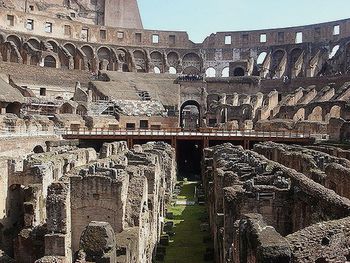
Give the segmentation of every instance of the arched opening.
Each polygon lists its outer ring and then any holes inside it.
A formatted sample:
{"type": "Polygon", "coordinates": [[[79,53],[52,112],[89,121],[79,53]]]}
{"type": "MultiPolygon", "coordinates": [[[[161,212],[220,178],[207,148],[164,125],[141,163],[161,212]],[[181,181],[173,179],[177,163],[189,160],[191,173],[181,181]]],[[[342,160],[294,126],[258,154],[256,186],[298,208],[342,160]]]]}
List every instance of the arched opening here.
{"type": "Polygon", "coordinates": [[[85,106],[81,105],[79,105],[76,110],[76,114],[83,116],[87,115],[87,110],[85,106]]]}
{"type": "Polygon", "coordinates": [[[129,56],[126,50],[122,49],[117,49],[116,51],[116,55],[118,63],[120,63],[122,71],[125,72],[130,72],[128,64],[130,59],[129,60],[129,56]]]}
{"type": "Polygon", "coordinates": [[[177,72],[176,68],[172,67],[169,68],[169,73],[172,74],[177,74],[177,72]]]}
{"type": "Polygon", "coordinates": [[[305,109],[303,108],[301,108],[294,114],[293,119],[295,121],[301,121],[305,120],[305,109]]]}
{"type": "Polygon", "coordinates": [[[10,42],[14,43],[19,50],[21,46],[21,40],[18,36],[14,35],[11,35],[7,37],[7,41],[10,42]]]}
{"type": "Polygon", "coordinates": [[[159,74],[161,73],[161,71],[158,67],[154,67],[154,73],[159,74]]]}
{"type": "Polygon", "coordinates": [[[92,48],[92,47],[86,45],[81,48],[81,49],[85,55],[88,59],[92,59],[94,56],[94,52],[92,48]]]}
{"type": "Polygon", "coordinates": [[[73,114],[74,112],[74,108],[71,104],[67,103],[65,103],[61,106],[60,111],[60,113],[63,114],[73,114]]]}
{"type": "Polygon", "coordinates": [[[330,118],[340,118],[341,116],[341,107],[336,105],[332,107],[330,111],[330,118]]]}
{"type": "Polygon", "coordinates": [[[170,52],[167,56],[167,60],[170,67],[177,68],[179,64],[179,57],[177,53],[175,52],[170,52]]]}
{"type": "Polygon", "coordinates": [[[35,66],[39,65],[40,62],[38,56],[36,55],[32,55],[30,58],[30,65],[34,65],[35,66]]]}
{"type": "Polygon", "coordinates": [[[111,70],[111,52],[108,48],[104,47],[102,47],[98,50],[97,55],[100,62],[99,63],[99,69],[102,70],[111,70]]]}
{"type": "Polygon", "coordinates": [[[6,108],[6,113],[12,113],[17,115],[18,116],[20,115],[21,103],[17,102],[12,102],[14,103],[9,103],[6,108]]]}
{"type": "Polygon", "coordinates": [[[239,67],[238,67],[234,69],[234,76],[245,76],[245,70],[243,68],[239,67]]]}
{"type": "Polygon", "coordinates": [[[50,40],[46,43],[47,45],[45,46],[47,46],[49,50],[53,51],[55,53],[59,52],[58,51],[59,44],[55,41],[54,40],[50,40]]]}
{"type": "Polygon", "coordinates": [[[53,56],[49,55],[45,57],[44,62],[44,67],[56,68],[56,60],[53,56]]]}
{"type": "Polygon", "coordinates": [[[40,44],[39,40],[38,40],[34,38],[31,39],[30,38],[27,42],[34,48],[38,50],[40,50],[40,44]]]}
{"type": "Polygon", "coordinates": [[[272,56],[272,63],[271,67],[272,78],[277,72],[278,66],[279,66],[285,54],[285,51],[283,50],[278,50],[274,52],[272,56]]]}
{"type": "Polygon", "coordinates": [[[42,146],[40,145],[38,145],[34,147],[33,152],[37,154],[40,153],[44,153],[45,152],[42,146]]]}
{"type": "Polygon", "coordinates": [[[187,53],[183,58],[183,62],[184,74],[189,74],[184,72],[186,71],[184,70],[192,69],[190,70],[197,73],[194,74],[200,74],[201,70],[201,59],[198,54],[192,53],[187,53]],[[194,70],[195,69],[197,70],[194,70]]]}
{"type": "Polygon", "coordinates": [[[200,105],[197,101],[191,100],[184,102],[180,108],[180,127],[184,129],[194,130],[200,127],[200,105]]]}
{"type": "Polygon", "coordinates": [[[339,49],[339,45],[335,45],[337,46],[334,46],[330,54],[329,55],[329,59],[332,59],[337,53],[339,49]]]}
{"type": "MultiPolygon", "coordinates": [[[[161,53],[156,51],[150,54],[151,61],[152,63],[155,67],[156,68],[158,68],[160,72],[158,73],[162,73],[163,71],[163,57],[161,53]]],[[[157,73],[159,72],[154,72],[157,73]]]]}
{"type": "Polygon", "coordinates": [[[260,54],[257,59],[257,64],[259,65],[263,64],[266,58],[267,54],[267,52],[264,52],[260,53],[260,54]]]}
{"type": "Polygon", "coordinates": [[[222,71],[222,72],[221,76],[224,77],[229,77],[229,67],[225,67],[222,71]]]}
{"type": "Polygon", "coordinates": [[[206,77],[215,77],[216,76],[216,72],[215,68],[211,67],[209,67],[206,71],[206,77]]]}
{"type": "Polygon", "coordinates": [[[146,61],[144,52],[140,51],[141,50],[137,50],[133,52],[135,60],[136,67],[136,71],[139,72],[146,72],[146,61]]]}
{"type": "Polygon", "coordinates": [[[312,112],[308,117],[308,120],[311,121],[323,121],[323,111],[321,107],[319,106],[318,106],[314,108],[312,112]]]}
{"type": "Polygon", "coordinates": [[[70,43],[66,43],[64,46],[64,48],[68,51],[70,55],[74,57],[76,54],[76,49],[74,45],[70,43]]]}

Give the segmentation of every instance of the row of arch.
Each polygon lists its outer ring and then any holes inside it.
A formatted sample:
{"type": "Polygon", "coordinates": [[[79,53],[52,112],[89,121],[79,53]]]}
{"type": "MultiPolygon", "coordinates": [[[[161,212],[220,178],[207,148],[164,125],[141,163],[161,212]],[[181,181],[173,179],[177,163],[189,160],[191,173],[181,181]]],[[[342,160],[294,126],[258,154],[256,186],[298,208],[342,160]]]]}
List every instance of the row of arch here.
{"type": "Polygon", "coordinates": [[[328,112],[320,106],[317,106],[312,109],[311,112],[308,113],[305,108],[301,108],[294,114],[293,119],[295,121],[301,121],[305,120],[321,122],[327,122],[332,118],[341,118],[342,116],[342,109],[339,105],[334,105],[334,106],[330,108],[329,112],[328,112]]]}
{"type": "MultiPolygon", "coordinates": [[[[151,51],[140,49],[129,49],[118,47],[100,46],[96,48],[86,43],[79,46],[70,42],[65,43],[61,45],[55,39],[49,39],[43,42],[34,36],[23,42],[19,36],[13,34],[8,36],[0,35],[1,51],[2,60],[6,61],[51,67],[96,71],[97,70],[126,71],[165,73],[170,73],[199,74],[205,71],[207,77],[219,76],[224,77],[228,76],[228,67],[219,70],[211,66],[207,68],[202,67],[204,62],[201,56],[195,52],[189,51],[184,54],[174,51],[167,52],[155,50],[151,51]]],[[[266,73],[255,72],[254,75],[263,75],[263,77],[281,77],[284,75],[291,75],[291,71],[295,68],[300,67],[295,73],[296,77],[300,75],[305,75],[305,67],[315,63],[318,53],[307,62],[304,48],[297,47],[288,52],[284,49],[278,49],[272,52],[262,51],[254,60],[256,66],[260,66],[260,69],[266,73]],[[283,63],[287,64],[283,67],[283,63]]],[[[327,53],[329,59],[333,59],[341,48],[338,43],[330,50],[323,48],[319,50],[322,54],[327,53]]],[[[350,44],[346,43],[346,52],[347,64],[350,64],[350,44]]],[[[317,65],[316,76],[321,70],[323,65],[317,65]]]]}
{"type": "Polygon", "coordinates": [[[203,59],[195,52],[188,52],[183,55],[176,51],[171,51],[166,53],[155,50],[151,51],[140,49],[134,49],[116,48],[105,46],[100,46],[96,48],[86,43],[81,46],[78,46],[70,42],[65,43],[61,45],[55,40],[40,41],[38,38],[32,37],[23,43],[20,37],[13,35],[5,37],[1,34],[0,38],[1,48],[0,48],[2,60],[6,61],[51,67],[97,71],[95,70],[128,71],[145,72],[164,73],[168,72],[174,74],[178,73],[191,74],[200,74],[203,66],[203,59]]]}

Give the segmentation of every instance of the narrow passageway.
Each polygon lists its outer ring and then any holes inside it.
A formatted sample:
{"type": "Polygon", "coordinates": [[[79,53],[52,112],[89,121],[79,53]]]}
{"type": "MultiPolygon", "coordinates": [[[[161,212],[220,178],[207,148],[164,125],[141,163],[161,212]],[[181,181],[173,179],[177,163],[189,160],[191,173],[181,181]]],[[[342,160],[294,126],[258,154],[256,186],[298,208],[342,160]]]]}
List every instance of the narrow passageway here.
{"type": "Polygon", "coordinates": [[[196,194],[198,184],[198,182],[185,182],[180,183],[181,187],[176,188],[180,192],[174,201],[173,204],[168,207],[168,210],[166,222],[174,222],[173,235],[170,233],[170,239],[169,246],[166,247],[165,263],[200,263],[213,262],[211,258],[213,253],[206,210],[205,204],[199,204],[196,194]]]}

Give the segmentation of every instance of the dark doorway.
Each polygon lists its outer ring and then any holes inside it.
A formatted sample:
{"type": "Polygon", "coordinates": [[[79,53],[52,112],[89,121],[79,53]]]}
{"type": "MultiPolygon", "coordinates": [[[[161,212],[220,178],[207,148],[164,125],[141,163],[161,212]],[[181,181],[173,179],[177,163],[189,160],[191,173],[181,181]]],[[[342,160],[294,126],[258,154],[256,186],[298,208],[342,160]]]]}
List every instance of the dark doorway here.
{"type": "Polygon", "coordinates": [[[183,103],[180,109],[180,127],[186,129],[191,130],[195,130],[200,127],[200,106],[198,102],[191,100],[190,100],[183,103]]]}
{"type": "Polygon", "coordinates": [[[203,145],[202,141],[196,140],[177,140],[177,154],[178,176],[181,177],[177,179],[181,180],[182,178],[186,178],[190,181],[196,181],[200,180],[201,176],[201,161],[202,157],[203,145]]]}
{"type": "Polygon", "coordinates": [[[234,72],[234,76],[245,76],[245,72],[243,68],[239,67],[235,68],[234,72]]]}

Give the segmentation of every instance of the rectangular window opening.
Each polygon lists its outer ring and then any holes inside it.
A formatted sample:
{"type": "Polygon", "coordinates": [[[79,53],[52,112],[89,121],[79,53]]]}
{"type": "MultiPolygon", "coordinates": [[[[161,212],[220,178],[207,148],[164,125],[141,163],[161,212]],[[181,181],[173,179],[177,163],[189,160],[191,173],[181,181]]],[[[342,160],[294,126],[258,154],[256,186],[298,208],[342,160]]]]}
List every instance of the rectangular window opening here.
{"type": "Polygon", "coordinates": [[[102,40],[106,40],[107,36],[106,30],[102,30],[101,28],[100,33],[100,39],[102,40]]]}
{"type": "Polygon", "coordinates": [[[263,34],[260,34],[260,43],[266,43],[267,41],[267,36],[264,32],[263,34]]]}
{"type": "Polygon", "coordinates": [[[228,35],[226,35],[225,38],[225,45],[229,45],[232,44],[232,36],[228,35]]]}
{"type": "Polygon", "coordinates": [[[71,34],[71,26],[69,25],[64,25],[64,35],[70,36],[71,34]]]}
{"type": "Polygon", "coordinates": [[[295,38],[295,42],[296,44],[303,43],[303,33],[301,32],[297,32],[295,38]]]}
{"type": "Polygon", "coordinates": [[[159,35],[155,34],[153,34],[152,37],[152,43],[157,44],[159,43],[159,35]]]}
{"type": "Polygon", "coordinates": [[[247,34],[243,34],[242,37],[243,43],[246,44],[248,43],[249,39],[249,35],[247,34]]]}
{"type": "Polygon", "coordinates": [[[119,39],[123,39],[124,37],[124,32],[119,31],[118,33],[117,31],[117,38],[119,39]]]}
{"type": "Polygon", "coordinates": [[[34,20],[32,19],[27,19],[26,26],[27,29],[29,30],[33,30],[34,28],[34,20]]]}
{"type": "Polygon", "coordinates": [[[85,41],[89,41],[89,29],[87,28],[83,28],[81,32],[81,39],[85,41]]]}
{"type": "Polygon", "coordinates": [[[52,23],[48,22],[46,22],[45,25],[45,32],[48,33],[52,33],[52,23]]]}
{"type": "Polygon", "coordinates": [[[174,35],[169,35],[169,44],[174,45],[175,45],[176,40],[176,36],[174,35]]]}
{"type": "Polygon", "coordinates": [[[142,38],[142,34],[140,33],[135,33],[135,39],[136,43],[141,43],[142,38]]]}
{"type": "Polygon", "coordinates": [[[333,35],[340,35],[340,25],[335,25],[333,29],[333,35]]]}
{"type": "Polygon", "coordinates": [[[12,15],[7,15],[7,25],[10,26],[14,26],[14,16],[12,15]]]}
{"type": "Polygon", "coordinates": [[[40,88],[40,96],[46,96],[46,88],[40,88]]]}
{"type": "Polygon", "coordinates": [[[283,43],[284,41],[284,32],[278,32],[278,41],[279,43],[283,43]]]}

